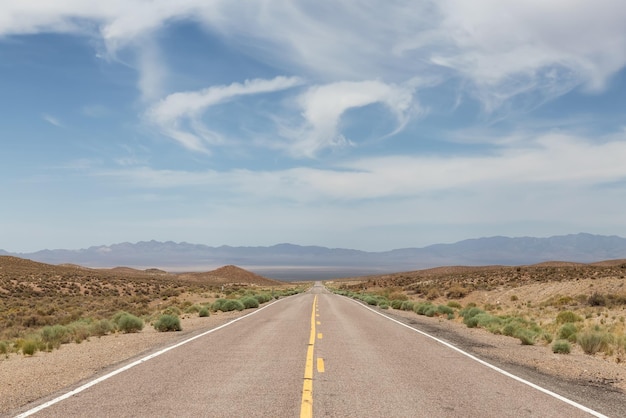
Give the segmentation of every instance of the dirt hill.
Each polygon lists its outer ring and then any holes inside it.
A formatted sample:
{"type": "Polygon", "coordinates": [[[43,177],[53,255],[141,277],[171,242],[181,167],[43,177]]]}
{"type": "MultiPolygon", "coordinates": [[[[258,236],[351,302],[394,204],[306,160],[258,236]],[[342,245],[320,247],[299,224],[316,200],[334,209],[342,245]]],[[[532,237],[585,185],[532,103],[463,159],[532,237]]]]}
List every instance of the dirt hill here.
{"type": "Polygon", "coordinates": [[[187,273],[182,273],[178,275],[181,279],[188,281],[196,281],[205,283],[226,284],[231,283],[244,284],[248,284],[260,286],[279,286],[284,285],[284,283],[276,280],[269,279],[251,272],[233,265],[228,265],[209,272],[187,273]]]}

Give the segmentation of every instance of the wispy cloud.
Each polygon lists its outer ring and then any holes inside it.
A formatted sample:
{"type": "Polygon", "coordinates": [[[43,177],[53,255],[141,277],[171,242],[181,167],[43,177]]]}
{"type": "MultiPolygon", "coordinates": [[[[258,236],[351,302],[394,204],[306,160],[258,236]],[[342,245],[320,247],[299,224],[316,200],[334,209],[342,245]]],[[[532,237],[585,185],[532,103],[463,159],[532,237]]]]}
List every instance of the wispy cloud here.
{"type": "Polygon", "coordinates": [[[163,134],[173,139],[189,150],[203,152],[209,152],[209,146],[214,145],[221,142],[221,135],[203,124],[201,118],[203,113],[207,108],[244,96],[275,92],[291,88],[302,84],[302,80],[297,77],[286,77],[280,76],[270,80],[264,80],[260,79],[248,80],[243,83],[233,83],[229,85],[215,86],[198,91],[172,93],[148,109],[146,113],[147,120],[159,127],[163,134]]]}
{"type": "Polygon", "coordinates": [[[399,130],[419,108],[413,99],[413,88],[409,86],[401,86],[375,81],[363,81],[361,82],[340,82],[311,87],[298,98],[299,105],[302,111],[301,115],[304,119],[304,124],[298,128],[292,129],[283,126],[282,131],[290,140],[287,145],[290,152],[296,156],[314,157],[320,150],[332,147],[350,145],[351,141],[338,131],[338,125],[343,114],[350,109],[357,108],[377,103],[381,103],[395,116],[399,130]]]}
{"type": "Polygon", "coordinates": [[[163,62],[143,41],[173,21],[192,21],[209,28],[235,44],[243,51],[288,73],[300,74],[325,83],[343,80],[364,80],[379,79],[386,83],[401,83],[417,75],[441,74],[444,67],[446,76],[466,80],[467,93],[479,98],[489,112],[518,96],[538,95],[537,100],[548,100],[581,85],[592,91],[604,88],[612,75],[626,64],[626,3],[620,0],[577,1],[559,0],[549,1],[477,0],[470,3],[463,0],[377,1],[362,4],[358,2],[311,3],[302,1],[280,2],[186,0],[182,2],[130,0],[115,0],[95,5],[78,0],[43,2],[25,0],[17,2],[4,2],[0,16],[0,36],[44,32],[65,32],[86,34],[101,38],[110,54],[122,48],[133,47],[139,56],[140,88],[142,93],[158,91],[158,80],[162,77],[150,63],[163,62]]]}
{"type": "Polygon", "coordinates": [[[43,114],[42,117],[45,121],[57,127],[63,127],[63,125],[59,120],[59,119],[55,117],[48,114],[43,114]]]}
{"type": "Polygon", "coordinates": [[[381,198],[407,198],[462,189],[469,194],[485,189],[536,190],[547,188],[587,188],[626,180],[626,166],[620,163],[626,158],[626,135],[622,133],[608,136],[600,143],[574,135],[548,134],[504,147],[490,155],[441,157],[399,156],[362,158],[341,163],[333,168],[321,169],[304,167],[273,171],[261,170],[196,171],[156,170],[145,166],[119,170],[99,171],[97,175],[120,179],[125,184],[140,188],[208,187],[237,195],[243,193],[261,198],[275,198],[306,202],[324,199],[355,200],[381,198]]]}

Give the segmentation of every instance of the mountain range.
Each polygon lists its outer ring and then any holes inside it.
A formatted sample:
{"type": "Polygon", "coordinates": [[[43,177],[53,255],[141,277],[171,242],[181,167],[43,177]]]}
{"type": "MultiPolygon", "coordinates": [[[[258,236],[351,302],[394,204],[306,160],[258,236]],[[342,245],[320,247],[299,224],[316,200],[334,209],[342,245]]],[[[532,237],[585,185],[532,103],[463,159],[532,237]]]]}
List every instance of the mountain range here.
{"type": "Polygon", "coordinates": [[[199,244],[151,241],[97,246],[76,250],[59,249],[38,251],[31,253],[11,253],[0,249],[0,255],[11,255],[51,264],[73,263],[88,267],[106,267],[125,266],[139,268],[155,267],[171,271],[198,271],[230,264],[238,265],[265,276],[282,279],[341,277],[407,271],[448,265],[524,265],[550,261],[563,261],[587,263],[605,260],[626,258],[626,238],[580,233],[546,238],[520,237],[514,238],[500,236],[465,240],[451,244],[437,244],[419,248],[409,248],[380,252],[370,252],[348,249],[282,244],[265,247],[239,247],[223,246],[215,247],[199,244]]]}

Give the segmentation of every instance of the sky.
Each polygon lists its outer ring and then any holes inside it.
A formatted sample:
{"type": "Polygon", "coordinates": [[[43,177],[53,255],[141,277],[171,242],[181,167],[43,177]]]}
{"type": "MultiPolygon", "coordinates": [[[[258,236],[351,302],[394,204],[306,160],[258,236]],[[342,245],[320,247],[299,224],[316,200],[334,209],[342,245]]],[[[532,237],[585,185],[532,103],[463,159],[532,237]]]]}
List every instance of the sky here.
{"type": "Polygon", "coordinates": [[[102,3],[79,0],[0,0],[0,249],[19,252],[153,240],[239,246],[262,246],[285,243],[381,251],[497,235],[543,237],[581,232],[626,236],[626,4],[623,0],[393,0],[313,1],[245,0],[110,0],[102,3]]]}

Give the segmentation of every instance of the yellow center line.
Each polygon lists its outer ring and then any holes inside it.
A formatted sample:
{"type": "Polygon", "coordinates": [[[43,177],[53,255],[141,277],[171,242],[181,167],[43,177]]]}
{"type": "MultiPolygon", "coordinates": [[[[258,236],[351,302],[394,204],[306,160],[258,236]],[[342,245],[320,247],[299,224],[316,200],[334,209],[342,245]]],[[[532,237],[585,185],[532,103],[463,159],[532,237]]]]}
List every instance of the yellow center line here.
{"type": "Polygon", "coordinates": [[[314,347],[316,332],[316,324],[317,294],[314,298],[311,319],[311,327],[306,359],[302,395],[301,409],[300,418],[312,418],[312,413],[313,400],[312,397],[313,379],[314,347]]]}

